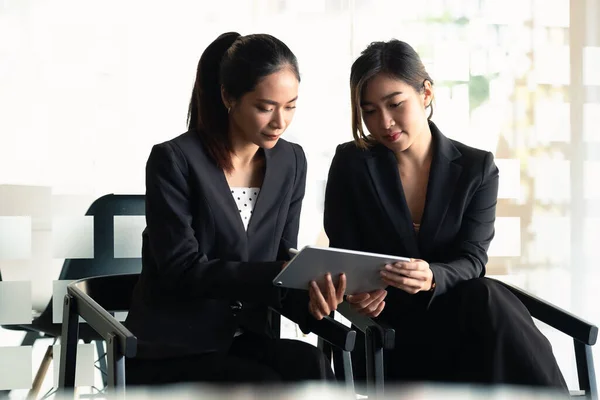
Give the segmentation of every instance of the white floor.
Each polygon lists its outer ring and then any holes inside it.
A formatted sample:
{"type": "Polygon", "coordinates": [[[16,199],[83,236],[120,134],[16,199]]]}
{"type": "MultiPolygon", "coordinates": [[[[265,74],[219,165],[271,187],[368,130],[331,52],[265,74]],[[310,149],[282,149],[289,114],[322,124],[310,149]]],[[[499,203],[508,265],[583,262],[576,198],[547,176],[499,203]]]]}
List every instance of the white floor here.
{"type": "MultiPolygon", "coordinates": [[[[539,324],[540,329],[551,341],[557,359],[570,388],[577,388],[577,379],[574,358],[572,340],[564,335],[543,324],[539,324]]],[[[85,384],[79,388],[79,395],[98,393],[91,385],[102,387],[101,373],[93,366],[93,360],[98,359],[94,345],[84,345],[83,351],[80,346],[80,356],[77,374],[77,379],[85,384]]],[[[31,382],[39,367],[48,346],[53,343],[52,339],[39,339],[31,350],[31,382]]],[[[282,319],[282,337],[298,339],[316,345],[317,338],[314,334],[304,335],[296,325],[287,320],[282,319]]],[[[0,355],[3,347],[20,346],[24,333],[0,329],[0,344],[1,342],[0,355]]],[[[57,377],[54,363],[52,363],[47,373],[38,398],[52,391],[56,387],[57,377]]],[[[9,396],[10,399],[25,399],[28,393],[27,389],[12,390],[9,396]]],[[[600,353],[598,346],[594,346],[594,357],[596,372],[600,370],[600,353]]],[[[1,364],[7,365],[6,359],[1,364]]],[[[52,394],[49,398],[55,398],[52,394]]],[[[58,348],[56,353],[58,358],[58,348]]]]}

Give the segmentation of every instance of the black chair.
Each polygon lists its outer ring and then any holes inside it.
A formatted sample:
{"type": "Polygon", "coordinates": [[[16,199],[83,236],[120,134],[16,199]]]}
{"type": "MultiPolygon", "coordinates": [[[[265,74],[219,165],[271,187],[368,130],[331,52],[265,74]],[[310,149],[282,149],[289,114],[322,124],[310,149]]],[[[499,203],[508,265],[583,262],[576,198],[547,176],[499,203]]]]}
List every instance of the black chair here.
{"type": "MultiPolygon", "coordinates": [[[[598,327],[519,288],[510,284],[499,281],[521,300],[533,317],[566,334],[573,339],[579,385],[579,390],[571,390],[571,397],[582,397],[588,399],[598,399],[598,393],[591,346],[595,345],[598,334],[598,327]]],[[[384,393],[384,381],[385,375],[383,358],[385,350],[390,350],[394,348],[395,333],[394,329],[380,322],[358,314],[351,309],[347,303],[342,303],[337,310],[358,329],[358,334],[365,336],[366,363],[365,367],[368,398],[381,398],[384,393]]]]}
{"type": "Polygon", "coordinates": [[[579,390],[571,391],[571,397],[583,397],[589,399],[598,399],[598,393],[591,346],[596,344],[598,333],[598,327],[570,313],[519,288],[508,283],[500,282],[519,298],[529,311],[533,317],[564,333],[573,339],[577,371],[579,386],[579,390]]]}
{"type": "MultiPolygon", "coordinates": [[[[114,258],[114,216],[145,216],[145,201],[143,195],[122,195],[108,194],[99,198],[92,203],[85,215],[93,216],[94,234],[93,244],[94,258],[90,259],[66,259],[59,275],[59,280],[75,280],[94,276],[141,272],[141,258],[114,258]]],[[[56,340],[61,336],[62,324],[53,322],[52,297],[47,306],[40,315],[32,320],[31,324],[13,325],[2,325],[6,329],[22,331],[26,333],[21,345],[26,346],[33,345],[39,338],[51,338],[56,340]]],[[[29,397],[36,398],[53,357],[51,344],[47,350],[33,382],[29,397]]],[[[81,327],[80,338],[86,343],[96,342],[97,350],[100,356],[104,351],[101,337],[86,327],[81,327]]],[[[101,371],[106,369],[104,358],[99,357],[101,371]]]]}
{"type": "MultiPolygon", "coordinates": [[[[60,358],[59,389],[63,392],[73,389],[75,384],[76,347],[79,337],[79,317],[83,318],[95,332],[99,334],[107,343],[108,373],[108,390],[113,394],[124,393],[126,380],[125,371],[125,358],[131,358],[136,356],[137,339],[124,325],[115,319],[111,312],[128,310],[132,293],[138,278],[138,274],[97,277],[80,280],[72,283],[68,286],[64,304],[63,318],[62,345],[60,358]]],[[[348,356],[354,347],[356,333],[357,332],[328,317],[321,321],[314,320],[308,328],[340,352],[348,356]]],[[[345,383],[353,391],[352,381],[345,383]]]]}
{"type": "MultiPolygon", "coordinates": [[[[352,360],[333,348],[331,348],[325,343],[320,344],[333,354],[333,358],[339,368],[344,368],[345,375],[351,375],[346,379],[351,379],[355,382],[357,376],[364,379],[366,384],[365,393],[370,398],[379,398],[383,396],[384,392],[384,351],[393,349],[395,345],[395,329],[381,321],[377,321],[373,319],[359,314],[352,309],[346,301],[338,306],[337,312],[351,322],[353,328],[357,330],[357,336],[356,343],[360,344],[359,348],[365,350],[364,365],[359,365],[357,371],[352,370],[352,360]]],[[[364,357],[356,357],[360,360],[364,357]]]]}

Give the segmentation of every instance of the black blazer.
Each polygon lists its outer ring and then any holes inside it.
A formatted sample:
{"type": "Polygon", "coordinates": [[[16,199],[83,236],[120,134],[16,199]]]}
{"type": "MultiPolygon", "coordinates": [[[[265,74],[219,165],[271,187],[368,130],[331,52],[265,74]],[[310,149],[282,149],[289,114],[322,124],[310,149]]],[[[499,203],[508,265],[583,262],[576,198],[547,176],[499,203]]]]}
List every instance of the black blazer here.
{"type": "MultiPolygon", "coordinates": [[[[153,147],[146,166],[146,228],[143,234],[142,272],[134,293],[126,324],[139,339],[138,358],[158,358],[228,350],[237,328],[270,336],[279,336],[279,319],[272,314],[268,306],[279,307],[287,306],[281,291],[271,283],[285,261],[289,259],[288,248],[296,247],[302,199],[304,195],[306,175],[306,159],[301,146],[280,140],[272,150],[264,150],[266,161],[265,177],[246,232],[223,171],[209,157],[197,133],[191,130],[174,139],[153,147]]],[[[307,299],[300,310],[307,310],[307,299]]]]}
{"type": "Polygon", "coordinates": [[[421,292],[413,296],[394,288],[389,288],[386,303],[387,314],[394,308],[393,304],[416,303],[427,306],[433,298],[446,292],[460,281],[483,276],[488,258],[486,252],[493,237],[499,174],[491,153],[476,149],[445,137],[434,124],[430,122],[434,150],[427,191],[424,211],[419,234],[414,231],[410,213],[404,195],[394,154],[382,144],[376,144],[367,150],[360,149],[352,141],[338,146],[329,173],[325,199],[324,226],[332,247],[342,248],[423,259],[429,263],[437,286],[433,292],[421,292]]]}

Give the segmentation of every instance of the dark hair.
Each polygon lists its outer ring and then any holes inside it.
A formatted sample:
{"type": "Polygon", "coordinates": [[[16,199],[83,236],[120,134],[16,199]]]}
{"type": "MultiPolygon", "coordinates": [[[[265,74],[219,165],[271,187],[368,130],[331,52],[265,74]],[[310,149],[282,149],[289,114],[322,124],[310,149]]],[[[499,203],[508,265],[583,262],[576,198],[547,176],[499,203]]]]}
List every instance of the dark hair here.
{"type": "MultiPolygon", "coordinates": [[[[363,131],[361,115],[361,98],[366,85],[376,74],[383,73],[403,81],[414,88],[418,93],[422,93],[426,81],[433,82],[416,51],[407,43],[394,39],[387,42],[372,42],[352,64],[350,80],[352,113],[352,131],[354,139],[357,145],[364,148],[368,145],[369,141],[363,131]]],[[[430,102],[430,112],[428,119],[433,116],[433,104],[430,102]]]]}
{"type": "Polygon", "coordinates": [[[261,34],[242,36],[234,31],[221,35],[206,48],[199,61],[196,78],[188,110],[188,129],[196,129],[210,155],[221,168],[227,171],[232,169],[231,155],[232,149],[228,131],[228,111],[222,100],[221,85],[227,96],[234,100],[253,90],[261,79],[286,67],[290,68],[300,81],[299,69],[296,57],[284,43],[271,35],[261,34]]]}

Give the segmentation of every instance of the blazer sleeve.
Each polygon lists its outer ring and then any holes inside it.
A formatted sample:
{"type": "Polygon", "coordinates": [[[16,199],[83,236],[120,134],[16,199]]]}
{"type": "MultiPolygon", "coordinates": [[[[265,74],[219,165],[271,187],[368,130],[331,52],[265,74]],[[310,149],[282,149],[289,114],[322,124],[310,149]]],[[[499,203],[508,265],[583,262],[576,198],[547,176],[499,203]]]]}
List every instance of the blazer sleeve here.
{"type": "Polygon", "coordinates": [[[348,171],[349,167],[348,163],[344,158],[344,152],[343,145],[339,145],[332,161],[329,172],[326,187],[324,205],[324,228],[328,238],[330,247],[340,248],[354,250],[361,250],[360,246],[359,227],[357,226],[355,217],[357,208],[352,203],[354,196],[348,195],[348,190],[352,190],[353,186],[351,182],[348,182],[352,174],[348,171]]]}
{"type": "MultiPolygon", "coordinates": [[[[265,262],[243,262],[218,259],[208,259],[205,249],[200,248],[192,226],[192,216],[190,204],[190,188],[186,178],[187,165],[181,157],[177,157],[170,142],[153,146],[146,168],[146,216],[150,250],[156,266],[160,286],[165,290],[175,292],[179,295],[197,298],[220,298],[271,303],[278,302],[279,292],[272,284],[272,280],[281,269],[283,261],[265,262]]],[[[213,218],[210,214],[205,218],[213,218]]]]}
{"type": "Polygon", "coordinates": [[[481,182],[472,197],[464,213],[460,230],[455,242],[456,255],[454,259],[448,262],[435,262],[430,264],[436,285],[432,298],[444,293],[460,282],[466,280],[484,276],[486,264],[488,260],[487,251],[495,233],[494,225],[496,213],[499,179],[499,171],[494,162],[492,153],[488,152],[484,158],[481,182]]]}

